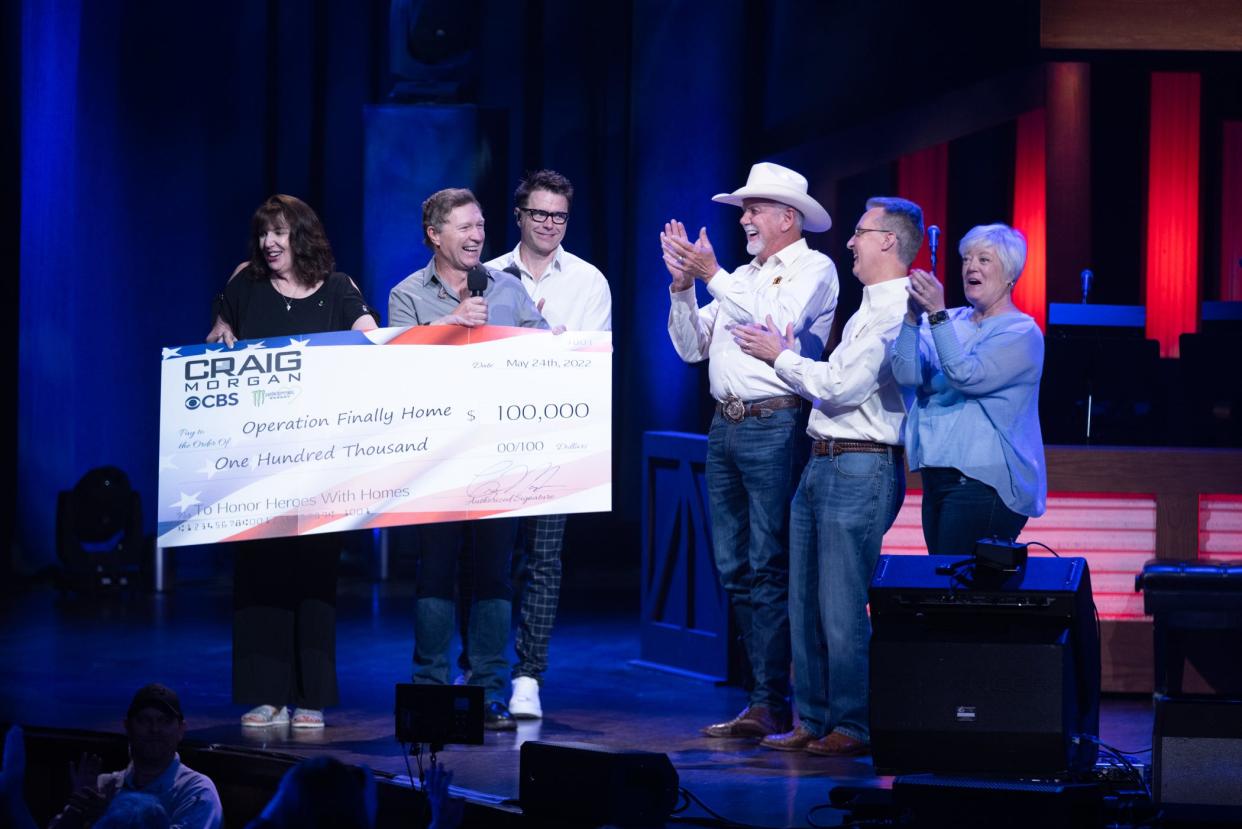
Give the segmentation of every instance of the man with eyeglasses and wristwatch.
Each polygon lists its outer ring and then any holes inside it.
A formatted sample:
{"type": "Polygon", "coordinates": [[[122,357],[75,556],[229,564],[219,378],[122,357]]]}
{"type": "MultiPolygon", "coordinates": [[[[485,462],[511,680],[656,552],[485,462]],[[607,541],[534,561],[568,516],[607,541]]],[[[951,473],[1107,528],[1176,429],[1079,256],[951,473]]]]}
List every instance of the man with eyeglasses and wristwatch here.
{"type": "Polygon", "coordinates": [[[687,362],[708,361],[710,387],[717,404],[708,437],[706,477],[716,567],[747,653],[753,680],[748,707],[732,720],[708,726],[701,733],[714,738],[760,738],[789,728],[790,633],[788,611],[789,564],[787,543],[790,495],[793,491],[801,402],[796,390],[769,365],[744,354],[730,331],[737,325],[762,324],[770,318],[783,332],[789,326],[802,355],[819,359],[832,326],[839,288],[835,265],[828,257],[807,247],[802,231],[823,232],[832,225],[827,211],[808,194],[807,180],[797,172],[773,163],[754,164],[745,186],[729,194],[717,194],[712,201],[741,207],[740,221],[752,260],[730,274],[719,266],[705,228],[692,241],[680,221],[669,221],[661,235],[664,262],[671,277],[668,331],[678,355],[687,362]],[[695,280],[702,280],[713,300],[700,309],[695,296],[695,280]]]}
{"type": "MultiPolygon", "coordinates": [[[[611,330],[611,297],[609,284],[598,268],[565,250],[561,242],[565,234],[574,192],[571,182],[560,173],[546,169],[527,174],[514,193],[514,216],[520,232],[520,243],[511,251],[486,263],[488,267],[516,275],[550,325],[576,331],[611,330]]],[[[536,719],[542,716],[540,688],[548,662],[548,645],[558,603],[565,515],[542,515],[523,518],[521,536],[525,554],[525,586],[519,601],[519,617],[515,645],[517,660],[512,673],[512,693],[508,709],[517,719],[536,719]]]]}
{"type": "Polygon", "coordinates": [[[791,333],[771,324],[735,327],[734,335],[743,351],[763,362],[813,404],[807,429],[812,450],[792,502],[790,524],[790,616],[798,726],[787,732],[770,734],[759,743],[766,748],[838,757],[865,754],[869,749],[868,680],[870,626],[866,610],[868,586],[887,530],[891,527],[905,494],[904,421],[914,393],[895,382],[889,354],[907,310],[909,270],[923,239],[923,210],[905,198],[871,198],[848,244],[853,256],[853,272],[864,287],[859,309],[845,324],[839,344],[825,362],[796,352],[791,333]]]}

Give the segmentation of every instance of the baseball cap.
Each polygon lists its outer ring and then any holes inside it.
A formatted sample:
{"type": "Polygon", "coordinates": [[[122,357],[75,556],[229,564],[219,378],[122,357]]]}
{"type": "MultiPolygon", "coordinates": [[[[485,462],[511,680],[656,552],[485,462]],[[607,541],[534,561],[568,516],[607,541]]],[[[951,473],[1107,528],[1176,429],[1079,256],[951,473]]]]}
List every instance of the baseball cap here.
{"type": "Polygon", "coordinates": [[[127,711],[127,718],[146,708],[154,708],[173,715],[179,720],[184,720],[178,695],[171,689],[161,684],[155,683],[144,686],[136,692],[127,711]]]}

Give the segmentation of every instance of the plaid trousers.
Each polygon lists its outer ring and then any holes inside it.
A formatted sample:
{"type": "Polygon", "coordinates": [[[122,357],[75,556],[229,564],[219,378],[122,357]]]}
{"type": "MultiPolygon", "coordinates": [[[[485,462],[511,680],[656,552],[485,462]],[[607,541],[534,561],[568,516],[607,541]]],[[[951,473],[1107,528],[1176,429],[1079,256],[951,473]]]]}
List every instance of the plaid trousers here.
{"type": "Polygon", "coordinates": [[[526,575],[524,588],[519,600],[520,611],[515,642],[517,661],[512,673],[513,677],[528,676],[540,681],[547,668],[549,641],[558,603],[562,571],[561,555],[566,515],[528,516],[522,520],[522,533],[526,563],[526,575]]]}

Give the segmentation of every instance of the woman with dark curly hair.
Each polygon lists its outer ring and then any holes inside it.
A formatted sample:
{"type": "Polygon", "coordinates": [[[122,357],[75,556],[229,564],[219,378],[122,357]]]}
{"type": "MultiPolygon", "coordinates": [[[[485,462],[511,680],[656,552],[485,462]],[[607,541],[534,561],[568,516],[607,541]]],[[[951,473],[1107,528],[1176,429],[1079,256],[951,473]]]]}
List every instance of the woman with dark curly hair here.
{"type": "MultiPolygon", "coordinates": [[[[335,660],[335,606],[340,537],[332,534],[238,542],[235,557],[233,651],[233,696],[236,703],[253,707],[241,719],[243,726],[291,725],[296,728],[323,728],[323,709],[338,702],[335,660]],[[291,717],[287,705],[295,706],[291,717]]],[[[225,343],[231,348],[238,339],[271,338],[351,329],[368,330],[376,327],[374,315],[349,276],[335,271],[331,247],[315,212],[297,197],[275,194],[257,209],[252,220],[249,261],[238,266],[217,302],[217,320],[206,341],[225,343]]]]}
{"type": "Polygon", "coordinates": [[[349,276],[335,271],[335,259],[323,228],[312,208],[293,196],[275,194],[260,206],[251,220],[250,260],[239,264],[217,302],[217,320],[206,341],[225,343],[231,347],[237,340],[342,330],[368,330],[376,327],[376,318],[349,276]]]}

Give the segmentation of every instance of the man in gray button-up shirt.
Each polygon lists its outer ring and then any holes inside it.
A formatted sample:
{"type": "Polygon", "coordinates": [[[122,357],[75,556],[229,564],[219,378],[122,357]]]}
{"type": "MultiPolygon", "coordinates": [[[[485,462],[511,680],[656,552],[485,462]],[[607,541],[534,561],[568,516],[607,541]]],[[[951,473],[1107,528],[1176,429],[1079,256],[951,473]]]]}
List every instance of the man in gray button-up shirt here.
{"type": "Polygon", "coordinates": [[[394,287],[389,298],[389,325],[398,326],[436,324],[453,324],[471,327],[488,324],[521,327],[549,328],[518,279],[504,272],[488,268],[488,284],[481,297],[470,297],[467,288],[467,271],[480,264],[485,232],[481,207],[470,190],[456,188],[438,191],[425,201],[423,207],[424,243],[434,251],[431,261],[423,268],[411,274],[394,287]]]}
{"type": "MultiPolygon", "coordinates": [[[[517,518],[498,518],[424,525],[420,527],[413,677],[415,684],[446,684],[449,680],[449,653],[453,631],[458,560],[474,564],[464,589],[474,592],[467,634],[471,684],[483,687],[485,695],[484,726],[491,730],[512,730],[517,726],[507,707],[507,660],[504,655],[511,624],[510,555],[516,538],[517,518]]],[[[496,325],[549,328],[517,277],[487,268],[488,283],[481,296],[469,296],[467,273],[479,265],[485,236],[481,206],[468,189],[446,189],[434,194],[423,203],[424,243],[434,251],[430,262],[395,286],[389,298],[389,325],[496,325]]]]}

